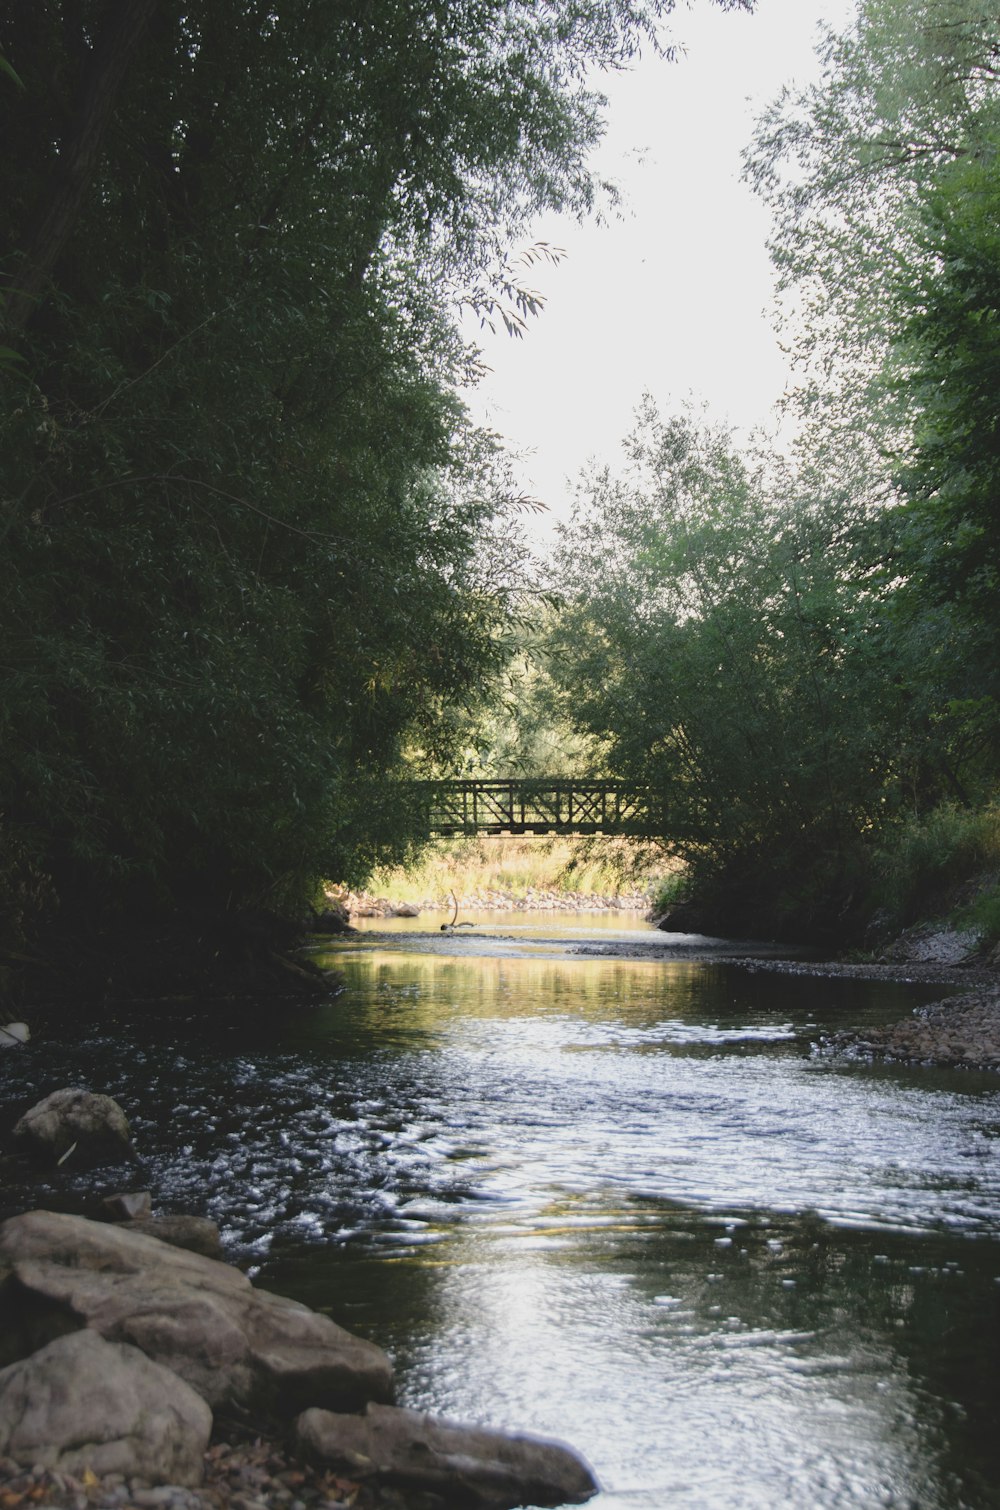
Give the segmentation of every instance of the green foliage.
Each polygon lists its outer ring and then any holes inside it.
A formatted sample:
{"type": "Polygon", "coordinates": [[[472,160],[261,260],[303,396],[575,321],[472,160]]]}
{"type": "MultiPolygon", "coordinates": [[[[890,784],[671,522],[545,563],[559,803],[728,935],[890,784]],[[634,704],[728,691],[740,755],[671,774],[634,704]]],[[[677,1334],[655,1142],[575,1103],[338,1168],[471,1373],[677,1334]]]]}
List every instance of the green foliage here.
{"type": "Polygon", "coordinates": [[[183,913],[210,931],[213,916],[264,908],[295,914],[324,873],[357,880],[378,858],[405,852],[410,834],[397,780],[410,757],[432,771],[456,760],[463,721],[509,658],[527,566],[496,441],[469,432],[456,396],[476,364],[457,336],[455,310],[497,268],[496,298],[519,297],[502,273],[508,241],[543,206],[586,211],[595,193],[586,155],[600,132],[599,97],[583,79],[587,67],[620,67],[654,32],[667,3],[396,0],[361,5],[279,2],[262,10],[239,0],[120,7],[87,2],[17,7],[0,17],[0,50],[25,87],[6,89],[0,266],[7,359],[0,363],[0,444],[4,457],[0,816],[8,946],[58,926],[94,930],[127,916],[183,913]]]}
{"type": "Polygon", "coordinates": [[[988,790],[1000,767],[1000,541],[997,530],[997,500],[1000,495],[1000,412],[1000,176],[994,153],[952,165],[922,197],[925,270],[899,285],[897,296],[901,319],[899,342],[911,368],[908,389],[915,416],[913,451],[899,478],[906,500],[900,562],[908,581],[898,597],[901,619],[912,634],[934,625],[939,639],[933,688],[941,721],[959,755],[955,763],[969,792],[988,790]]]}
{"type": "Polygon", "coordinates": [[[789,474],[737,455],[727,434],[681,416],[663,421],[648,402],[627,445],[629,467],[620,478],[599,472],[585,483],[577,513],[564,535],[559,559],[560,585],[569,605],[554,631],[554,673],[563,689],[563,712],[585,732],[607,739],[610,768],[623,777],[652,785],[662,805],[665,836],[684,863],[700,896],[713,893],[733,922],[766,915],[781,931],[821,931],[832,912],[852,907],[858,880],[859,834],[882,823],[893,744],[886,736],[898,714],[877,635],[883,592],[880,576],[864,566],[857,538],[831,500],[798,496],[789,474]]]}
{"type": "Polygon", "coordinates": [[[1000,886],[995,885],[985,889],[969,904],[959,910],[955,917],[956,925],[978,935],[980,947],[990,947],[1000,943],[1000,886]]]}
{"type": "Polygon", "coordinates": [[[674,872],[660,878],[652,889],[650,897],[650,911],[653,916],[666,911],[685,896],[689,885],[688,878],[683,870],[675,870],[674,872]]]}
{"type": "MultiPolygon", "coordinates": [[[[1000,810],[994,804],[975,810],[945,802],[923,815],[908,815],[886,832],[876,851],[873,868],[878,906],[887,912],[894,927],[906,926],[921,918],[953,909],[955,893],[975,878],[996,874],[1000,866],[1000,810]]],[[[966,925],[971,926],[972,913],[965,909],[959,914],[966,925]]],[[[983,909],[989,911],[989,887],[984,894],[983,909]]]]}
{"type": "Polygon", "coordinates": [[[492,700],[465,720],[463,760],[457,774],[472,777],[543,777],[584,774],[601,764],[601,744],[572,725],[553,693],[553,682],[548,666],[556,608],[552,601],[535,595],[529,615],[522,624],[517,650],[495,681],[492,700]]]}
{"type": "MultiPolygon", "coordinates": [[[[909,917],[932,881],[916,858],[920,825],[970,824],[976,803],[990,808],[1000,770],[1000,575],[995,514],[1000,475],[997,415],[1000,179],[997,170],[1000,129],[996,14],[958,0],[863,0],[847,33],[826,38],[824,78],[813,90],[784,94],[761,120],[747,161],[749,174],[776,213],[772,250],[785,300],[786,334],[797,359],[799,382],[791,401],[801,428],[800,469],[814,495],[841,492],[866,594],[880,578],[864,661],[882,666],[882,693],[872,684],[872,698],[894,710],[884,734],[883,807],[862,830],[868,843],[889,825],[874,891],[888,890],[890,911],[909,917]],[[916,828],[895,828],[899,812],[916,828]],[[899,887],[887,878],[898,865],[899,887]]],[[[961,869],[972,862],[963,845],[937,834],[932,842],[961,869]]]]}
{"type": "Polygon", "coordinates": [[[913,417],[907,351],[899,346],[900,309],[891,295],[897,280],[934,274],[935,262],[923,231],[920,198],[952,164],[993,157],[1000,107],[996,86],[996,20],[989,7],[971,6],[964,0],[860,0],[853,24],[840,36],[827,31],[820,82],[803,91],[786,90],[761,118],[746,157],[747,175],[775,214],[770,251],[778,273],[786,340],[796,356],[796,385],[789,401],[801,427],[810,465],[850,484],[856,501],[879,507],[895,500],[889,458],[906,455],[913,417]]]}

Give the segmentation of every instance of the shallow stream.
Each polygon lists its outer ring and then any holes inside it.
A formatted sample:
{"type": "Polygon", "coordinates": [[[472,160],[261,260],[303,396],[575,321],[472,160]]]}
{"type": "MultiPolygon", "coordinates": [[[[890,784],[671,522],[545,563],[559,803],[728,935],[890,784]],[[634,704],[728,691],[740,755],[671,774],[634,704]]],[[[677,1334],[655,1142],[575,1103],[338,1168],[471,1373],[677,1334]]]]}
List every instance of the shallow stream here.
{"type": "Polygon", "coordinates": [[[1000,1077],[847,1063],[816,1049],[823,1031],[894,1019],[943,989],[746,971],[719,949],[667,940],[663,959],[592,958],[571,953],[583,938],[651,937],[634,917],[508,914],[451,935],[374,922],[362,937],[333,944],[326,960],[344,972],[345,992],[324,1007],[130,1017],[91,1036],[84,1027],[0,1058],[2,1100],[17,1105],[74,1082],[112,1093],[127,1109],[159,1207],[214,1215],[230,1250],[265,1286],[295,1295],[387,1348],[396,1362],[401,1403],[557,1436],[584,1451],[604,1486],[594,1510],[707,1510],[892,1506],[955,1510],[1000,1505],[997,1362],[1000,1339],[1000,1077]]]}

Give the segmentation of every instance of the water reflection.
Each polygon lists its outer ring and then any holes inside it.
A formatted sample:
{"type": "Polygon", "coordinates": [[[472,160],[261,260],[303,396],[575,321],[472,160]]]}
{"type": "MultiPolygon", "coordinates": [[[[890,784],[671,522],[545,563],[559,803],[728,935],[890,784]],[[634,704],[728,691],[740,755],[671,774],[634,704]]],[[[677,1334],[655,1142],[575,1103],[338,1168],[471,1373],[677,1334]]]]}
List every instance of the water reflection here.
{"type": "Polygon", "coordinates": [[[579,1229],[568,1212],[553,1208],[533,1233],[468,1228],[449,1253],[362,1260],[318,1274],[313,1265],[275,1258],[268,1270],[270,1281],[317,1301],[333,1284],[355,1327],[372,1329],[397,1357],[406,1404],[546,1431],[585,1446],[601,1475],[600,1508],[673,1506],[991,1506],[996,1460],[990,1368],[957,1372],[943,1360],[987,1335],[996,1341],[995,1255],[972,1245],[959,1265],[950,1246],[931,1241],[915,1274],[911,1250],[896,1237],[875,1242],[867,1234],[832,1232],[816,1219],[771,1219],[733,1212],[711,1219],[649,1205],[579,1229]]]}
{"type": "MultiPolygon", "coordinates": [[[[748,973],[721,962],[578,959],[508,949],[481,957],[413,952],[401,945],[338,949],[345,994],[321,1009],[205,1018],[146,1015],[98,1035],[40,1039],[0,1063],[8,1106],[73,1082],[115,1094],[131,1116],[158,1204],[215,1215],[233,1255],[256,1267],[261,1281],[324,1309],[394,1352],[406,1403],[548,1432],[580,1445],[603,1479],[597,1508],[921,1506],[921,1510],[976,1510],[999,1502],[993,1379],[1000,1318],[1000,1094],[996,1078],[838,1064],[813,1052],[823,1029],[892,1018],[941,991],[748,973]]],[[[51,1203],[74,1199],[71,1170],[50,1190],[51,1203]]]]}

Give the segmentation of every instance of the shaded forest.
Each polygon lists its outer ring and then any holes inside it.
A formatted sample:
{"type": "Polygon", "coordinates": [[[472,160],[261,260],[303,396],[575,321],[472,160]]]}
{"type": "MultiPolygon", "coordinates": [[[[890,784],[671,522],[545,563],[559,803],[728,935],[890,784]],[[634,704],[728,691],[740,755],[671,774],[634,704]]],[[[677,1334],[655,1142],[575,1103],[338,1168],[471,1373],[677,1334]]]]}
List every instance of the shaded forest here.
{"type": "Polygon", "coordinates": [[[509,258],[513,241],[543,207],[587,214],[596,192],[587,154],[601,132],[600,71],[624,66],[641,45],[656,47],[669,4],[387,0],[362,4],[61,0],[23,2],[0,17],[0,106],[3,116],[0,349],[3,544],[0,943],[7,973],[63,949],[77,976],[92,955],[98,977],[130,932],[198,943],[192,961],[288,937],[326,875],[351,882],[413,840],[399,778],[449,768],[459,735],[505,662],[534,582],[516,523],[519,501],[496,437],[471,430],[459,397],[479,363],[458,330],[463,306],[518,331],[538,302],[509,258]]]}
{"type": "Polygon", "coordinates": [[[994,796],[1000,760],[1000,535],[997,530],[1000,246],[1000,15],[953,0],[865,0],[848,35],[828,38],[822,83],[776,102],[747,153],[747,172],[772,208],[788,340],[799,359],[792,454],[643,402],[620,469],[587,475],[547,582],[517,525],[524,508],[498,437],[471,428],[460,398],[480,359],[460,334],[463,307],[518,333],[540,306],[511,250],[542,208],[588,214],[599,191],[588,157],[602,130],[599,78],[647,47],[667,52],[669,1],[372,0],[364,4],[19,0],[0,17],[3,224],[0,228],[0,528],[4,549],[0,758],[0,965],[7,988],[42,963],[103,988],[136,986],[168,956],[195,977],[288,944],[326,877],[353,884],[417,846],[404,780],[468,770],[472,761],[588,765],[654,786],[666,807],[670,846],[721,926],[856,941],[878,913],[904,923],[947,873],[981,870],[1000,852],[994,796]],[[518,707],[514,734],[496,711],[506,697],[518,707]],[[511,665],[528,653],[529,680],[511,683],[511,665]]]}

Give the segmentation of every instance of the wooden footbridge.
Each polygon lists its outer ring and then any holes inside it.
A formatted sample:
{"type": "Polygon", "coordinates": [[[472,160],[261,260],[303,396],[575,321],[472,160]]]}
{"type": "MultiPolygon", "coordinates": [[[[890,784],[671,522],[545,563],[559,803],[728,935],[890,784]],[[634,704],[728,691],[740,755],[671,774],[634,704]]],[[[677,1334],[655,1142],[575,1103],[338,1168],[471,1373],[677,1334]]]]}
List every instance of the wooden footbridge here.
{"type": "Polygon", "coordinates": [[[611,780],[555,778],[421,781],[412,784],[413,796],[429,836],[454,836],[484,834],[624,835],[654,837],[661,833],[647,788],[611,780]]]}

